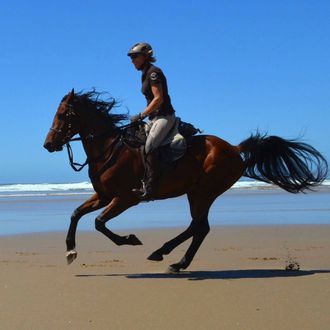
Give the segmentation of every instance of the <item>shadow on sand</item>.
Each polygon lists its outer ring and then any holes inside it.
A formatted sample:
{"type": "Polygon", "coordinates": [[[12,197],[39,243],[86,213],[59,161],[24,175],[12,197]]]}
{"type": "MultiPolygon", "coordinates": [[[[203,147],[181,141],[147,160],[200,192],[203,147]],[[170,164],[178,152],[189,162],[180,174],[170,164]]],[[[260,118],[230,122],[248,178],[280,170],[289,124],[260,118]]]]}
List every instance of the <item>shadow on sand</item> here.
{"type": "Polygon", "coordinates": [[[254,269],[250,270],[234,270],[212,271],[183,271],[179,273],[151,273],[129,274],[78,274],[76,277],[84,278],[89,277],[125,277],[129,279],[176,279],[199,280],[219,280],[250,279],[267,278],[294,277],[307,276],[317,274],[330,274],[330,270],[305,270],[293,271],[273,269],[254,269]]]}

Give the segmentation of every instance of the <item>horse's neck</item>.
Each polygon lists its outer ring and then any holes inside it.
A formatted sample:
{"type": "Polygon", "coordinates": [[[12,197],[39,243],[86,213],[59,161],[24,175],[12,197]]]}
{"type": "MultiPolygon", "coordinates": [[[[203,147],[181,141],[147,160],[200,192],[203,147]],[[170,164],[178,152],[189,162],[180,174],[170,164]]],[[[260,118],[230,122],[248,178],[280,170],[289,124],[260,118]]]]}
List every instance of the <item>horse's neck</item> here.
{"type": "Polygon", "coordinates": [[[88,160],[89,159],[103,158],[101,157],[106,155],[105,154],[111,147],[114,144],[117,137],[116,135],[104,136],[99,136],[95,135],[94,137],[86,138],[82,140],[83,147],[87,156],[88,160]]]}
{"type": "Polygon", "coordinates": [[[115,132],[112,133],[112,127],[102,122],[92,122],[88,126],[88,120],[86,120],[86,123],[80,132],[80,136],[81,136],[84,149],[86,154],[89,159],[93,158],[98,157],[106,150],[108,145],[110,145],[116,136],[115,132]]]}

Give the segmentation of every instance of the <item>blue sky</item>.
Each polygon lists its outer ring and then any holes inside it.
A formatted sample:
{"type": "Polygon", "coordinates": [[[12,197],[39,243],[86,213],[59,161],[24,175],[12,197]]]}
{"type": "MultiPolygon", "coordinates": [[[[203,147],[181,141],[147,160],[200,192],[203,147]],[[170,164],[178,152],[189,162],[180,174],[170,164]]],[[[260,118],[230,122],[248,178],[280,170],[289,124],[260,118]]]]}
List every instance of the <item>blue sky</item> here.
{"type": "MultiPolygon", "coordinates": [[[[77,90],[95,88],[101,91],[108,91],[123,104],[123,113],[128,108],[133,115],[144,108],[145,101],[140,91],[140,73],[135,70],[126,54],[131,45],[139,41],[146,41],[152,44],[159,64],[167,76],[170,93],[177,115],[203,129],[205,133],[217,135],[236,145],[257,129],[286,138],[294,138],[302,135],[305,142],[310,143],[330,158],[330,4],[329,0],[307,1],[302,0],[280,1],[229,1],[100,1],[25,1],[0,1],[0,96],[1,121],[0,134],[1,142],[0,183],[75,182],[88,180],[87,171],[77,174],[68,165],[66,151],[50,155],[42,146],[60,99],[73,87],[77,90]]],[[[77,161],[84,161],[84,154],[78,144],[74,144],[77,161]]]]}

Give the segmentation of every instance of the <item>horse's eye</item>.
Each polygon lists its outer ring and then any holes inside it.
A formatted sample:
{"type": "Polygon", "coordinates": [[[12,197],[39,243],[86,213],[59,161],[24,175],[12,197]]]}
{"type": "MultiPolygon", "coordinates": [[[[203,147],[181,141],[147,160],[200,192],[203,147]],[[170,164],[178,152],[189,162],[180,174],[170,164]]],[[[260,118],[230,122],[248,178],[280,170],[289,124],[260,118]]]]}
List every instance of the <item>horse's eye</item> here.
{"type": "Polygon", "coordinates": [[[61,120],[65,120],[65,115],[63,114],[58,114],[58,119],[61,120]]]}

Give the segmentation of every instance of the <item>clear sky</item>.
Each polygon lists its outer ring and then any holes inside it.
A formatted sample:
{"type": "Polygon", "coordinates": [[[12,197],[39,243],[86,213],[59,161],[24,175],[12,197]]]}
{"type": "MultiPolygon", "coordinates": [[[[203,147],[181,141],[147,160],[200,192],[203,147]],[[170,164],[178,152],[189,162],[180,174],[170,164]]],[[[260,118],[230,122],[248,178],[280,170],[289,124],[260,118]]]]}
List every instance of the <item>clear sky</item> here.
{"type": "MultiPolygon", "coordinates": [[[[330,158],[330,0],[280,0],[263,0],[143,1],[79,0],[36,1],[0,0],[0,136],[1,140],[0,183],[76,182],[88,180],[87,170],[77,174],[68,166],[66,151],[50,155],[42,146],[60,100],[73,87],[77,90],[96,88],[100,91],[108,91],[123,104],[122,112],[134,114],[144,109],[145,101],[140,91],[140,73],[135,70],[126,54],[131,45],[140,41],[147,41],[153,46],[158,64],[167,76],[170,94],[178,116],[211,134],[217,135],[233,144],[239,143],[257,129],[286,138],[293,138],[303,135],[303,140],[311,144],[330,158]]],[[[84,162],[85,158],[79,144],[74,144],[76,160],[84,162]]]]}

